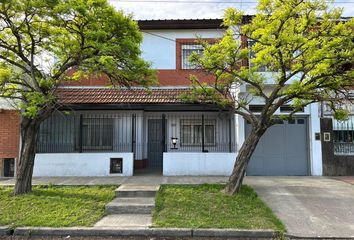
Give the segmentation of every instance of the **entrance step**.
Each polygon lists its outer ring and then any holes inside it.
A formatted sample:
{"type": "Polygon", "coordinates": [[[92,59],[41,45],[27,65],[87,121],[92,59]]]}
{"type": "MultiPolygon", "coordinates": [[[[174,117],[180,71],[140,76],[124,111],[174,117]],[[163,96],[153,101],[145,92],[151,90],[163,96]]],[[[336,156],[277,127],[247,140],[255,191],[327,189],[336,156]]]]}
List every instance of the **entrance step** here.
{"type": "Polygon", "coordinates": [[[93,226],[98,227],[103,227],[122,228],[135,228],[139,227],[146,228],[150,227],[152,224],[152,218],[151,214],[112,214],[114,215],[109,215],[104,217],[93,226]]]}
{"type": "Polygon", "coordinates": [[[155,197],[156,194],[160,187],[160,185],[138,185],[128,184],[124,184],[120,186],[115,190],[116,197],[123,198],[151,198],[155,197]]]}
{"type": "Polygon", "coordinates": [[[151,214],[152,211],[155,205],[155,199],[151,197],[151,198],[140,197],[136,198],[120,197],[121,198],[116,198],[112,201],[106,205],[106,213],[109,214],[151,214]]]}

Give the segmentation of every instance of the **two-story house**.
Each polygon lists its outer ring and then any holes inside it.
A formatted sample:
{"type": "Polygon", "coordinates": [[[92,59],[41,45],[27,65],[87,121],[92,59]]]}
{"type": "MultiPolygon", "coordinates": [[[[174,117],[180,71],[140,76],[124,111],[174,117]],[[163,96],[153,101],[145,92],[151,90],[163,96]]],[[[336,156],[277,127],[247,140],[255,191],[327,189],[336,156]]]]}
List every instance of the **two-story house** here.
{"type": "MultiPolygon", "coordinates": [[[[158,86],[153,86],[149,92],[139,87],[117,90],[106,87],[108,83],[104,77],[92,77],[77,83],[66,84],[57,91],[62,107],[63,112],[58,112],[44,122],[41,127],[34,169],[34,176],[101,176],[122,175],[129,176],[139,172],[154,172],[166,175],[227,175],[231,173],[235,159],[249,129],[247,122],[240,116],[236,115],[228,109],[221,109],[213,104],[189,103],[180,98],[181,93],[188,94],[191,74],[197,75],[201,81],[212,82],[213,78],[196,69],[187,60],[191,53],[203,49],[195,41],[198,37],[212,42],[222,37],[225,29],[221,27],[222,19],[197,19],[193,20],[142,20],[138,22],[144,37],[142,48],[144,58],[152,63],[153,68],[157,69],[158,86]]],[[[291,121],[285,121],[270,128],[259,144],[247,170],[247,175],[322,175],[321,141],[316,140],[316,133],[320,131],[318,104],[312,104],[306,108],[291,121]]],[[[249,106],[250,110],[256,112],[262,108],[262,102],[255,99],[249,106]]],[[[9,155],[2,154],[6,147],[0,146],[0,158],[18,158],[16,151],[9,155]]],[[[277,114],[285,114],[291,110],[289,106],[283,106],[277,114]]],[[[249,90],[246,84],[239,89],[240,96],[249,90]]],[[[269,87],[272,82],[271,76],[266,69],[259,69],[269,76],[269,87]]],[[[0,112],[0,121],[5,115],[0,112]]],[[[2,134],[0,140],[7,137],[2,134]]]]}

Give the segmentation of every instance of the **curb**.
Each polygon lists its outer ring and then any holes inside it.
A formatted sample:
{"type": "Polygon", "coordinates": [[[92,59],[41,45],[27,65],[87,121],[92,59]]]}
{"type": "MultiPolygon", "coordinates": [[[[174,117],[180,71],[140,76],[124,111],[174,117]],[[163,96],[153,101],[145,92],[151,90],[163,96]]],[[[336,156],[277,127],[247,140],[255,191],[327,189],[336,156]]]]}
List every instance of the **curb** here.
{"type": "Polygon", "coordinates": [[[225,238],[234,237],[257,238],[273,238],[278,236],[278,233],[272,230],[265,229],[263,230],[245,230],[239,229],[241,230],[229,229],[193,229],[193,237],[227,237],[225,238]]]}
{"type": "Polygon", "coordinates": [[[192,229],[184,229],[162,228],[125,228],[92,228],[88,227],[74,228],[45,228],[40,227],[36,228],[24,227],[19,227],[14,230],[14,236],[79,236],[77,237],[86,236],[143,236],[166,237],[192,237],[192,229]]]}
{"type": "Polygon", "coordinates": [[[9,226],[0,226],[0,236],[9,235],[11,235],[11,228],[10,230],[9,226]]]}
{"type": "Polygon", "coordinates": [[[264,229],[266,230],[246,230],[224,229],[200,229],[178,228],[107,228],[94,228],[86,227],[72,228],[74,227],[66,228],[56,228],[40,227],[36,228],[26,227],[19,227],[14,230],[14,236],[75,236],[79,237],[92,236],[100,236],[98,237],[107,236],[137,236],[160,237],[211,237],[228,238],[232,237],[255,238],[273,238],[279,235],[278,233],[272,230],[264,229]]]}

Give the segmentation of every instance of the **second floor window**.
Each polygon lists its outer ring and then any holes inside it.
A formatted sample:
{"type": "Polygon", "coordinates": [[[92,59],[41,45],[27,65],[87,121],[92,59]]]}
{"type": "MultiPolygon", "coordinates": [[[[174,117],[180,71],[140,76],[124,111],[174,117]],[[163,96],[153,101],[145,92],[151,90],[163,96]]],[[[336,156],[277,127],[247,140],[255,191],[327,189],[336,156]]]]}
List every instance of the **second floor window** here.
{"type": "MultiPolygon", "coordinates": [[[[255,65],[252,62],[252,60],[256,57],[255,53],[252,48],[255,44],[256,42],[252,40],[248,40],[248,41],[249,56],[248,57],[249,67],[253,67],[255,65]]],[[[265,72],[270,71],[268,66],[264,65],[266,66],[262,66],[258,67],[257,71],[260,72],[265,72]]]]}
{"type": "Polygon", "coordinates": [[[184,69],[196,69],[197,67],[189,61],[189,58],[193,52],[196,52],[201,55],[203,52],[203,47],[199,44],[182,44],[181,47],[181,68],[184,69]]]}

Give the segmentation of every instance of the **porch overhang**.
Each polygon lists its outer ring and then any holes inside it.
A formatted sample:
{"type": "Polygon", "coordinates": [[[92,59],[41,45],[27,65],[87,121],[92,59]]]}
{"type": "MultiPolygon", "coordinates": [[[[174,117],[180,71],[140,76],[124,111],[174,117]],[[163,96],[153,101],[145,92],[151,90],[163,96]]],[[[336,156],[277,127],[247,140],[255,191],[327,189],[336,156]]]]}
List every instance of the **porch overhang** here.
{"type": "Polygon", "coordinates": [[[61,107],[60,110],[142,110],[148,112],[172,111],[219,111],[228,112],[231,110],[226,108],[221,108],[214,104],[68,104],[61,107]]]}

